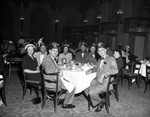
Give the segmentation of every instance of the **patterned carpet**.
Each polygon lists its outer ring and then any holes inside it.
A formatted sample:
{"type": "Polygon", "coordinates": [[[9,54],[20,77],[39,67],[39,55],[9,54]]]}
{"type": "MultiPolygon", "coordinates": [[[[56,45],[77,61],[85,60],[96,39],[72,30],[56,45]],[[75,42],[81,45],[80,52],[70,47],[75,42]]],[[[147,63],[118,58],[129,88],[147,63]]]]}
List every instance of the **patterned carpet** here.
{"type": "Polygon", "coordinates": [[[109,114],[106,112],[105,107],[101,112],[97,113],[93,111],[96,110],[91,108],[91,111],[88,111],[87,106],[87,101],[83,95],[81,94],[75,96],[74,104],[77,106],[73,109],[64,109],[60,106],[57,107],[57,111],[56,115],[54,112],[53,103],[52,101],[47,101],[46,104],[42,110],[41,108],[41,104],[39,104],[35,105],[31,103],[31,99],[35,96],[33,92],[31,96],[29,91],[27,91],[27,93],[23,101],[22,98],[22,87],[21,87],[19,79],[16,73],[13,73],[13,77],[9,85],[7,82],[6,93],[8,106],[2,105],[0,108],[0,117],[150,117],[150,93],[149,89],[145,94],[143,94],[144,88],[144,83],[141,83],[140,88],[139,90],[134,82],[133,85],[129,91],[126,83],[125,82],[123,87],[119,86],[119,102],[117,102],[114,96],[115,95],[111,95],[111,100],[110,105],[111,105],[109,114]]]}

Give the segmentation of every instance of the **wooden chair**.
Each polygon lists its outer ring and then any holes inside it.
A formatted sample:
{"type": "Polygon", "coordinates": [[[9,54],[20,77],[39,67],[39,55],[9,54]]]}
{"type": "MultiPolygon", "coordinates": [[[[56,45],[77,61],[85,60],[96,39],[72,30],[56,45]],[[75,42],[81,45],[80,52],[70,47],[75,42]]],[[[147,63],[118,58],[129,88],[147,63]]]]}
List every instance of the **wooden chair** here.
{"type": "Polygon", "coordinates": [[[119,72],[117,73],[119,74],[113,75],[111,76],[114,77],[114,80],[109,83],[112,84],[113,84],[113,90],[111,90],[115,95],[115,97],[118,103],[119,99],[118,88],[119,83],[121,79],[122,71],[123,68],[121,68],[119,72]]]}
{"type": "Polygon", "coordinates": [[[23,81],[22,86],[23,84],[22,88],[23,86],[23,95],[22,99],[24,99],[24,97],[26,94],[27,89],[30,89],[30,93],[31,95],[32,91],[33,88],[38,98],[39,96],[39,89],[41,85],[41,81],[37,81],[31,80],[26,79],[26,75],[22,67],[23,79],[23,81]]]}
{"type": "Polygon", "coordinates": [[[0,79],[0,81],[4,81],[3,82],[0,86],[0,96],[2,100],[2,101],[7,107],[6,97],[5,93],[6,81],[6,69],[0,69],[0,75],[2,75],[4,77],[0,79]]]}
{"type": "Polygon", "coordinates": [[[130,69],[122,72],[121,81],[121,85],[123,85],[123,81],[125,78],[128,82],[128,87],[130,90],[130,86],[132,86],[132,81],[135,80],[138,87],[139,89],[140,87],[139,86],[139,82],[140,74],[139,74],[141,63],[137,61],[134,61],[130,64],[132,65],[128,68],[130,69]]]}
{"type": "MultiPolygon", "coordinates": [[[[119,72],[118,74],[112,75],[109,77],[109,79],[106,92],[103,92],[99,94],[100,98],[104,99],[105,103],[105,107],[108,114],[109,112],[110,100],[109,96],[110,97],[111,92],[113,92],[118,103],[119,99],[118,94],[118,80],[114,80],[117,79],[118,79],[119,75],[119,72]],[[111,91],[110,89],[110,85],[113,85],[113,89],[111,91]],[[115,84],[115,89],[114,87],[115,84]]],[[[90,96],[88,94],[88,110],[90,110],[91,102],[90,96]]]]}
{"type": "Polygon", "coordinates": [[[21,70],[22,60],[22,58],[11,58],[7,61],[9,61],[9,67],[8,65],[9,69],[8,67],[9,71],[9,83],[12,77],[12,71],[17,71],[21,70]]]}
{"type": "MultiPolygon", "coordinates": [[[[50,99],[46,97],[51,97],[52,100],[53,98],[54,104],[54,112],[56,113],[57,108],[57,104],[59,100],[59,98],[62,94],[66,93],[66,90],[58,90],[58,84],[59,72],[55,72],[57,73],[52,73],[47,75],[51,75],[56,76],[56,80],[54,81],[52,81],[44,79],[44,77],[42,77],[42,90],[41,88],[42,94],[42,110],[45,104],[46,100],[46,99],[50,99]],[[45,83],[49,83],[52,84],[52,83],[56,84],[56,89],[51,89],[45,86],[45,83]]],[[[41,72],[42,76],[44,76],[44,71],[41,72]]]]}
{"type": "Polygon", "coordinates": [[[150,66],[146,66],[146,77],[144,79],[145,84],[144,95],[146,92],[149,84],[149,90],[150,88],[150,66]]]}

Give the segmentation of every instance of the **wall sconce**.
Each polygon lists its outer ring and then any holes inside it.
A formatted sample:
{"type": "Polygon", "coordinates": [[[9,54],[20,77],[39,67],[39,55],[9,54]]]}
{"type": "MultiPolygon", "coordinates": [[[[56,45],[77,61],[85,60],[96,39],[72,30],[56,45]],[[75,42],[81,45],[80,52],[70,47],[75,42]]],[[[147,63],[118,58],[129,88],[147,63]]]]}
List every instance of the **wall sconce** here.
{"type": "Polygon", "coordinates": [[[88,22],[87,18],[86,20],[85,18],[84,20],[83,23],[84,21],[84,26],[86,26],[88,22]]]}
{"type": "Polygon", "coordinates": [[[22,15],[20,18],[21,28],[21,32],[23,32],[23,27],[24,17],[22,15]]]}
{"type": "Polygon", "coordinates": [[[123,12],[120,8],[117,12],[119,23],[121,21],[123,12]]]}
{"type": "Polygon", "coordinates": [[[102,18],[100,14],[97,16],[98,21],[99,20],[101,20],[101,18],[102,18]]]}
{"type": "Polygon", "coordinates": [[[59,32],[58,31],[58,26],[59,20],[57,18],[55,21],[55,33],[59,32]]]}
{"type": "Polygon", "coordinates": [[[100,14],[97,16],[98,26],[99,34],[100,32],[101,19],[102,18],[100,14]]]}

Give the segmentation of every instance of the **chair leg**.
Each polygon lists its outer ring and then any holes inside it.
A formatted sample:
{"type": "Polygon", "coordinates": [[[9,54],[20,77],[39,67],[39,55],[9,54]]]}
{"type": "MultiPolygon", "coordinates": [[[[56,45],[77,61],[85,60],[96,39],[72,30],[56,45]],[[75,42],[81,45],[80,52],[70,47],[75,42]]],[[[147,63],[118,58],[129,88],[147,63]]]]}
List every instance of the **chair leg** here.
{"type": "Polygon", "coordinates": [[[139,89],[140,89],[139,83],[139,79],[137,75],[136,79],[136,83],[139,89]]]}
{"type": "Polygon", "coordinates": [[[88,109],[90,112],[91,101],[90,96],[89,94],[87,98],[88,100],[88,109]]]}
{"type": "Polygon", "coordinates": [[[121,86],[123,86],[123,76],[121,74],[121,86]]]}
{"type": "Polygon", "coordinates": [[[36,88],[36,94],[38,98],[39,96],[39,85],[37,85],[36,88]]]}
{"type": "Polygon", "coordinates": [[[27,86],[25,84],[23,90],[23,95],[22,99],[24,99],[25,94],[26,96],[27,86]]]}
{"type": "Polygon", "coordinates": [[[9,68],[9,75],[8,79],[9,77],[8,81],[10,84],[11,76],[11,70],[9,68]]]}
{"type": "Polygon", "coordinates": [[[109,112],[109,99],[106,95],[105,102],[105,107],[108,114],[109,112]]]}
{"type": "Polygon", "coordinates": [[[143,80],[145,81],[145,85],[144,94],[146,93],[148,85],[148,81],[147,80],[143,80]]]}
{"type": "Polygon", "coordinates": [[[5,93],[5,89],[3,88],[1,88],[0,91],[1,98],[3,103],[7,106],[5,93]]]}
{"type": "Polygon", "coordinates": [[[58,100],[57,97],[54,97],[54,112],[56,113],[57,100],[58,100]]]}
{"type": "Polygon", "coordinates": [[[130,87],[131,81],[129,76],[128,81],[128,88],[130,91],[130,87]]]}
{"type": "Polygon", "coordinates": [[[116,84],[117,85],[113,85],[114,89],[114,91],[113,92],[118,103],[119,99],[118,94],[118,85],[116,84]]]}
{"type": "Polygon", "coordinates": [[[42,99],[42,110],[44,106],[46,101],[47,96],[46,91],[47,90],[41,89],[42,99]]]}

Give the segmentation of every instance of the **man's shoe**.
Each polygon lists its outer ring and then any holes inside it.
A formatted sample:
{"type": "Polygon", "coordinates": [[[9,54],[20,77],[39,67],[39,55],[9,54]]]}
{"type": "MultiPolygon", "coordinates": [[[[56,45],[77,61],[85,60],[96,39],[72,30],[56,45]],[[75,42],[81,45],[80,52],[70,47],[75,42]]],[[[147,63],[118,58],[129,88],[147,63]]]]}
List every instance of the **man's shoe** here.
{"type": "Polygon", "coordinates": [[[63,103],[62,108],[66,109],[69,108],[67,109],[75,108],[75,105],[71,104],[64,104],[63,103]]]}
{"type": "Polygon", "coordinates": [[[94,111],[96,112],[100,112],[102,109],[104,105],[104,102],[101,101],[97,106],[96,110],[94,111]]]}
{"type": "Polygon", "coordinates": [[[64,101],[64,99],[59,99],[57,105],[62,105],[64,101]]]}

